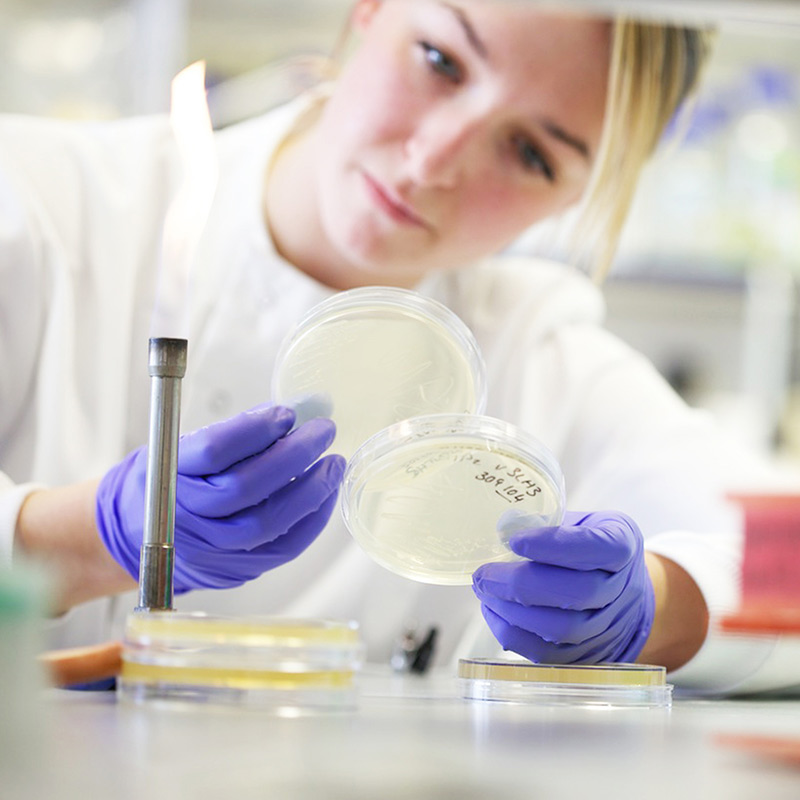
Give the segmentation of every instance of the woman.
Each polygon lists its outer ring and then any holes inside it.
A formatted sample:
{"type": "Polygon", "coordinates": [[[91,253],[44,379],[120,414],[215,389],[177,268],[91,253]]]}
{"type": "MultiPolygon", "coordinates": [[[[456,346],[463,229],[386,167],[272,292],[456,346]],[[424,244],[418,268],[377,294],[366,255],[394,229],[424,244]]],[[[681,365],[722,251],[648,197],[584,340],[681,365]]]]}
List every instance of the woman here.
{"type": "MultiPolygon", "coordinates": [[[[707,48],[704,35],[688,30],[549,15],[524,4],[412,0],[358,0],[351,21],[360,41],[335,83],[280,110],[219,133],[220,184],[195,268],[196,292],[190,331],[191,367],[184,381],[183,430],[195,430],[180,445],[175,590],[226,589],[185,595],[181,609],[357,617],[372,659],[384,660],[408,619],[440,628],[438,661],[506,648],[539,661],[641,660],[666,664],[682,684],[718,689],[734,686],[752,671],[738,661],[720,675],[718,660],[728,655],[708,617],[736,604],[737,526],[706,468],[714,434],[673,396],[651,368],[598,328],[601,302],[592,284],[569,266],[494,256],[534,223],[579,206],[581,242],[604,270],[633,191],[635,176],[696,79],[707,48]],[[445,301],[472,327],[487,359],[491,384],[488,413],[521,425],[545,440],[563,463],[571,510],[562,529],[517,532],[511,544],[525,560],[513,565],[486,565],[475,572],[474,589],[424,586],[396,578],[370,563],[330,517],[344,466],[341,457],[323,454],[334,436],[330,420],[315,419],[292,432],[293,411],[263,404],[277,345],[305,310],[337,290],[372,284],[412,287],[445,301]]],[[[3,123],[4,276],[3,324],[15,338],[3,338],[2,462],[6,483],[0,511],[7,548],[57,564],[61,581],[53,643],[78,644],[118,634],[118,622],[135,604],[130,594],[98,600],[134,588],[138,569],[144,473],[147,391],[141,353],[152,303],[159,228],[170,195],[175,158],[163,121],[143,120],[89,128],[16,119],[3,123]]]]}

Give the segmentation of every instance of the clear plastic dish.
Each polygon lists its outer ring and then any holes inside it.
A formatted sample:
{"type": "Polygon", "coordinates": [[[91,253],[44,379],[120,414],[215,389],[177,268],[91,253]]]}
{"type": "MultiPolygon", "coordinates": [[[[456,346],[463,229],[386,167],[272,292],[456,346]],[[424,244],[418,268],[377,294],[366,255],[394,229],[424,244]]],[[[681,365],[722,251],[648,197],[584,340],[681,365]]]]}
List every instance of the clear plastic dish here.
{"type": "Polygon", "coordinates": [[[171,611],[137,611],[128,616],[123,643],[122,668],[117,688],[122,699],[138,702],[148,700],[180,700],[297,710],[350,708],[356,703],[355,679],[363,661],[364,649],[355,623],[329,620],[258,617],[235,618],[171,611]]]}
{"type": "Polygon", "coordinates": [[[673,686],[666,682],[666,669],[661,666],[613,663],[594,665],[550,665],[511,660],[461,659],[457,670],[463,698],[467,699],[526,703],[606,706],[666,708],[671,706],[673,686]]]}
{"type": "Polygon", "coordinates": [[[398,422],[370,438],[353,456],[346,471],[341,494],[343,518],[352,536],[375,561],[393,572],[418,581],[437,584],[470,584],[473,571],[483,563],[518,559],[505,543],[513,527],[557,525],[563,518],[565,495],[563,476],[555,458],[535,437],[505,422],[487,416],[461,415],[431,415],[398,422]],[[503,535],[498,530],[498,523],[505,522],[503,535]]]}
{"type": "Polygon", "coordinates": [[[476,340],[461,319],[441,303],[411,291],[397,288],[367,287],[339,293],[311,309],[280,347],[272,378],[272,398],[279,403],[316,395],[332,406],[331,415],[337,426],[337,436],[332,449],[348,458],[370,435],[397,421],[419,415],[437,413],[482,413],[486,398],[485,368],[476,340]]]}

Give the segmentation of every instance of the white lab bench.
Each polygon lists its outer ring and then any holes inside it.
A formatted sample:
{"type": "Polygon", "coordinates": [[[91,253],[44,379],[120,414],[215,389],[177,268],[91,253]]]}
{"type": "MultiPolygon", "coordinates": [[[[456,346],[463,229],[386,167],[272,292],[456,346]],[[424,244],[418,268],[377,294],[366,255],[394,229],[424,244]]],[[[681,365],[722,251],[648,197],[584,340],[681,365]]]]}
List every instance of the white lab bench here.
{"type": "Polygon", "coordinates": [[[456,680],[449,673],[429,676],[396,675],[388,671],[363,673],[357,709],[286,717],[244,708],[121,703],[114,692],[44,691],[43,734],[27,767],[20,764],[11,779],[0,780],[0,797],[5,799],[78,798],[161,800],[228,798],[391,800],[430,798],[449,800],[540,798],[625,798],[797,800],[800,796],[800,768],[726,745],[725,736],[752,735],[800,739],[800,700],[692,700],[676,698],[671,709],[603,708],[514,704],[462,700],[456,680]]]}

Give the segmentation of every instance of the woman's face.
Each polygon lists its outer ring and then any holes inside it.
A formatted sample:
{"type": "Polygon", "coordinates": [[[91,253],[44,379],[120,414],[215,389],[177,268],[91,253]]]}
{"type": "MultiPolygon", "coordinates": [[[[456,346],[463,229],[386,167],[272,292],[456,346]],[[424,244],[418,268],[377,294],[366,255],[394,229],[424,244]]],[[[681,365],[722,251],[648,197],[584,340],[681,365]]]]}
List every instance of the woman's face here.
{"type": "Polygon", "coordinates": [[[353,23],[363,39],[345,68],[317,128],[319,210],[324,233],[337,255],[355,268],[378,275],[383,281],[412,282],[429,270],[459,266],[500,250],[534,222],[565,209],[579,198],[587,183],[601,136],[609,61],[610,33],[609,23],[577,17],[548,15],[530,5],[469,0],[359,0],[353,23]]]}

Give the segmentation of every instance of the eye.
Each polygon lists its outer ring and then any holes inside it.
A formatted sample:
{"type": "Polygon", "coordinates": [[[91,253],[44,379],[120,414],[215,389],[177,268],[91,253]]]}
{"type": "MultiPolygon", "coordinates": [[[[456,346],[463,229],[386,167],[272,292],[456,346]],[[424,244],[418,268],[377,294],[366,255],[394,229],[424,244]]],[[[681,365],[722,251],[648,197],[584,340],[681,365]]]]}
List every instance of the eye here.
{"type": "Polygon", "coordinates": [[[462,70],[458,63],[444,52],[430,43],[422,41],[418,43],[422,49],[426,61],[431,67],[436,72],[454,83],[460,83],[463,77],[462,70]]]}
{"type": "Polygon", "coordinates": [[[526,170],[541,173],[548,181],[553,182],[555,179],[555,172],[537,146],[524,136],[516,136],[513,141],[513,145],[520,162],[526,170]]]}

